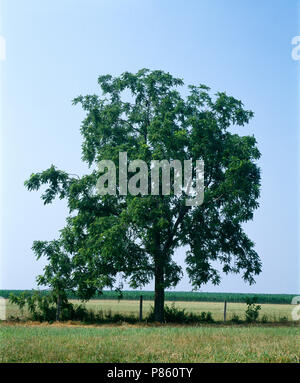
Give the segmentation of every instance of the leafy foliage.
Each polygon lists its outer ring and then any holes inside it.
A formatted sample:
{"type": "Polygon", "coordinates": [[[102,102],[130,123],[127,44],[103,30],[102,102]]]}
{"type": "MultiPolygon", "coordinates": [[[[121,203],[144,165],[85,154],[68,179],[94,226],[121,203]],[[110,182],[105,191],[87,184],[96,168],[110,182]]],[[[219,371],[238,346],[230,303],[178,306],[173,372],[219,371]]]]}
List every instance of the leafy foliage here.
{"type": "Polygon", "coordinates": [[[15,304],[23,311],[26,304],[30,313],[32,319],[36,321],[54,321],[56,316],[56,311],[55,300],[53,295],[41,295],[37,291],[30,295],[25,293],[18,296],[11,293],[9,298],[10,302],[15,304]]]}
{"type": "MultiPolygon", "coordinates": [[[[79,321],[89,323],[115,323],[120,322],[135,323],[139,320],[134,315],[112,314],[111,311],[104,312],[101,310],[95,312],[94,310],[88,310],[83,304],[75,305],[64,299],[61,304],[61,311],[60,320],[65,321],[79,321]]],[[[9,299],[11,303],[16,304],[22,311],[26,305],[28,308],[30,315],[30,319],[36,321],[45,322],[43,321],[53,322],[56,320],[57,302],[53,295],[50,294],[46,295],[41,294],[39,291],[35,291],[32,295],[24,293],[18,296],[11,294],[9,299]]]]}
{"type": "Polygon", "coordinates": [[[268,323],[269,321],[269,319],[267,315],[263,315],[261,318],[261,323],[268,323]]]}
{"type": "Polygon", "coordinates": [[[253,116],[253,112],[244,109],[242,102],[221,91],[212,97],[207,86],[189,86],[187,97],[182,96],[183,81],[164,72],[143,69],[134,74],[126,72],[119,77],[101,76],[97,79],[103,94],[80,96],[74,99],[74,104],[80,104],[87,115],[82,123],[81,132],[83,137],[82,158],[91,168],[90,173],[81,177],[71,175],[52,166],[41,173],[32,174],[25,184],[28,190],[37,190],[46,184],[46,190],[41,194],[44,204],[52,203],[56,196],[67,200],[70,214],[58,240],[47,243],[38,241],[34,243],[33,249],[37,256],[45,255],[50,263],[44,274],[38,278],[39,285],[50,286],[58,297],[63,296],[66,288],[76,289],[76,294],[82,299],[88,299],[106,288],[122,289],[122,281],[127,280],[131,288],[138,288],[155,279],[155,319],[163,322],[164,290],[177,285],[183,274],[182,268],[173,261],[174,249],[187,244],[189,248],[186,256],[187,272],[195,290],[210,281],[215,284],[220,284],[220,274],[217,262],[225,273],[242,273],[244,280],[254,284],[254,278],[261,270],[261,263],[252,243],[242,228],[243,223],[253,218],[253,212],[258,206],[260,183],[260,171],[256,164],[260,156],[254,136],[240,136],[230,131],[231,126],[241,127],[248,123],[253,116]],[[110,195],[101,196],[94,191],[100,172],[94,169],[99,161],[105,159],[112,160],[118,166],[119,152],[127,151],[128,160],[143,159],[150,169],[151,160],[176,159],[182,162],[188,159],[203,160],[205,164],[205,186],[204,201],[201,206],[185,206],[186,196],[184,192],[180,195],[175,194],[172,186],[171,195],[156,196],[110,195]],[[116,285],[120,276],[121,284],[116,285]]]}
{"type": "Polygon", "coordinates": [[[254,297],[252,298],[247,298],[246,302],[247,306],[246,313],[245,311],[246,321],[250,323],[252,322],[256,322],[258,318],[259,314],[260,309],[261,311],[261,306],[257,304],[256,305],[257,299],[258,298],[254,297]]]}
{"type": "Polygon", "coordinates": [[[235,314],[233,314],[231,318],[231,322],[235,324],[241,324],[243,322],[240,318],[239,315],[235,314]]]}
{"type": "MultiPolygon", "coordinates": [[[[164,318],[166,323],[178,323],[185,324],[208,323],[214,323],[213,317],[210,312],[201,312],[199,315],[191,312],[187,313],[184,309],[177,308],[174,303],[170,306],[166,305],[164,307],[164,318]]],[[[154,308],[152,307],[146,318],[147,321],[151,322],[155,321],[154,308]]]]}

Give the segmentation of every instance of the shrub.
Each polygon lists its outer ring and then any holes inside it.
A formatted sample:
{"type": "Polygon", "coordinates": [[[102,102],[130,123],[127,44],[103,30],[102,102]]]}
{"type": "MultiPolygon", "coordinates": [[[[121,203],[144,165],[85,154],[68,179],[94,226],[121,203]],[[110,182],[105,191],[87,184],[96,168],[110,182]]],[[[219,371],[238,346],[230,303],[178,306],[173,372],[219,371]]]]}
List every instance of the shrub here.
{"type": "MultiPolygon", "coordinates": [[[[199,319],[200,322],[211,323],[213,323],[214,322],[211,312],[201,312],[199,319]]],[[[190,316],[192,314],[191,312],[190,316]]]]}
{"type": "Polygon", "coordinates": [[[231,318],[231,322],[237,324],[243,323],[242,322],[242,321],[239,316],[240,315],[234,314],[233,314],[231,318]]]}
{"type": "Polygon", "coordinates": [[[246,322],[250,323],[255,322],[257,321],[259,314],[260,309],[261,311],[261,306],[256,304],[257,300],[257,297],[252,297],[254,298],[247,298],[246,302],[247,306],[247,308],[245,314],[246,318],[246,322]]]}
{"type": "MultiPolygon", "coordinates": [[[[112,314],[111,309],[105,312],[101,310],[97,311],[87,309],[83,304],[75,305],[71,303],[65,298],[61,302],[61,306],[60,319],[63,321],[73,320],[71,321],[79,321],[87,323],[116,323],[125,322],[133,324],[139,321],[135,315],[126,315],[118,313],[112,314]]],[[[54,295],[50,294],[42,294],[38,291],[33,292],[35,293],[29,294],[25,292],[18,295],[11,294],[9,299],[11,303],[17,304],[22,311],[27,304],[30,315],[30,319],[41,322],[45,321],[52,322],[56,321],[57,305],[57,301],[54,295]]],[[[185,324],[208,323],[213,323],[214,321],[211,312],[201,312],[199,315],[194,313],[188,313],[183,309],[177,308],[174,303],[170,306],[165,306],[164,310],[166,323],[180,323],[185,324]]],[[[154,310],[152,306],[150,311],[146,318],[147,322],[154,322],[154,310]]]]}
{"type": "MultiPolygon", "coordinates": [[[[26,304],[28,306],[28,310],[30,314],[30,319],[41,322],[45,321],[52,322],[56,320],[57,312],[57,300],[54,294],[41,294],[40,291],[34,291],[32,295],[25,292],[19,295],[10,294],[9,301],[14,304],[16,304],[20,309],[22,313],[26,304]]],[[[62,321],[71,320],[85,320],[91,315],[84,306],[80,305],[75,306],[68,302],[67,298],[63,298],[61,301],[61,307],[60,318],[62,321]]]]}
{"type": "Polygon", "coordinates": [[[171,306],[167,306],[167,304],[164,309],[165,314],[165,321],[168,323],[186,323],[187,321],[187,316],[188,316],[185,311],[185,309],[180,309],[176,307],[175,306],[174,302],[171,306]]]}
{"type": "Polygon", "coordinates": [[[285,316],[279,318],[279,322],[285,323],[288,322],[288,318],[285,316]]]}
{"type": "MultiPolygon", "coordinates": [[[[164,310],[165,323],[180,323],[184,324],[201,323],[213,323],[214,321],[211,312],[203,312],[199,315],[192,313],[187,313],[184,309],[176,308],[174,302],[171,306],[165,305],[164,310]]],[[[152,306],[146,318],[147,322],[154,322],[154,309],[152,306]]]]}
{"type": "MultiPolygon", "coordinates": [[[[133,315],[125,315],[117,313],[113,315],[111,311],[103,312],[102,310],[96,311],[90,309],[89,311],[83,304],[75,305],[64,299],[61,304],[61,310],[60,317],[62,321],[66,321],[70,320],[75,321],[79,321],[87,323],[118,323],[120,322],[135,323],[139,320],[133,315]]],[[[11,303],[18,305],[21,311],[27,304],[30,315],[30,319],[42,322],[47,321],[51,323],[56,320],[56,309],[57,311],[56,299],[51,294],[47,295],[41,294],[37,291],[32,294],[24,293],[17,296],[13,294],[11,294],[9,299],[11,303]]]]}
{"type": "Polygon", "coordinates": [[[22,313],[26,304],[27,304],[31,319],[38,321],[51,321],[55,320],[56,314],[56,309],[54,300],[52,295],[47,295],[43,296],[37,290],[33,294],[29,294],[25,292],[20,294],[19,296],[10,293],[9,300],[10,302],[17,305],[20,309],[22,313]]]}

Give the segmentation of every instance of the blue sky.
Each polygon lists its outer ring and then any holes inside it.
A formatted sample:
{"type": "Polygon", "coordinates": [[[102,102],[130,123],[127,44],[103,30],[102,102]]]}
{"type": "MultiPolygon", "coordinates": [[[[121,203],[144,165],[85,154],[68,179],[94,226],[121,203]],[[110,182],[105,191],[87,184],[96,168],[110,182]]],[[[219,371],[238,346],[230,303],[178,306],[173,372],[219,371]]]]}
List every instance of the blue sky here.
{"type": "MultiPolygon", "coordinates": [[[[59,201],[45,207],[39,198],[39,192],[27,192],[23,184],[30,174],[47,168],[52,164],[71,173],[84,173],[86,167],[81,161],[81,140],[79,129],[84,115],[80,108],[71,105],[71,100],[78,95],[98,92],[97,76],[108,73],[117,75],[125,71],[136,72],[139,68],[162,69],[184,79],[187,84],[203,83],[211,87],[213,92],[224,91],[243,101],[246,107],[254,111],[256,115],[249,126],[241,129],[240,134],[255,134],[262,156],[259,164],[262,170],[262,187],[260,205],[252,222],[247,223],[246,231],[255,244],[263,263],[263,270],[255,285],[250,287],[238,276],[225,277],[219,287],[203,286],[203,291],[257,292],[274,293],[300,293],[298,233],[298,184],[299,172],[298,97],[297,84],[300,62],[291,59],[291,39],[300,32],[297,22],[300,15],[297,0],[98,0],[2,0],[0,34],[6,39],[6,60],[1,62],[1,236],[1,261],[0,288],[19,289],[36,287],[35,278],[42,270],[43,261],[36,262],[31,249],[33,239],[50,240],[56,237],[59,229],[63,227],[67,213],[65,202],[59,201]]],[[[176,290],[190,290],[189,280],[185,276],[176,290]]],[[[176,259],[182,264],[184,248],[176,252],[176,259]]]]}

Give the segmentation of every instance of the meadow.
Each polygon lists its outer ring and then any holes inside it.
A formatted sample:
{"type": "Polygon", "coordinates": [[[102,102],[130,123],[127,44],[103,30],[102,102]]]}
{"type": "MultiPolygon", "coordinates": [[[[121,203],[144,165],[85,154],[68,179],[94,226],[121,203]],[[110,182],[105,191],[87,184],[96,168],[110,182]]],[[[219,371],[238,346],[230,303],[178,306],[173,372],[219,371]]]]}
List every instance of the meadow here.
{"type": "MultiPolygon", "coordinates": [[[[101,310],[106,312],[127,314],[126,315],[132,314],[137,317],[139,313],[139,301],[129,300],[106,300],[91,300],[84,304],[86,307],[95,311],[95,312],[101,310]]],[[[169,301],[165,305],[171,305],[174,303],[177,308],[184,308],[188,312],[199,314],[204,311],[207,312],[211,312],[214,320],[219,321],[223,321],[224,302],[213,302],[173,301],[175,302],[169,301]]],[[[261,304],[261,308],[259,316],[261,319],[264,315],[270,322],[278,322],[292,319],[291,314],[293,306],[289,304],[261,304]]],[[[238,315],[243,321],[245,317],[246,304],[229,302],[227,305],[227,319],[230,320],[234,315],[238,315]]],[[[23,318],[28,315],[26,308],[22,314],[18,307],[8,302],[7,299],[7,318],[12,317],[18,317],[23,318]]],[[[145,300],[143,303],[143,316],[145,317],[153,305],[153,301],[145,300]]],[[[70,300],[71,303],[80,304],[81,302],[77,300],[70,300]]]]}
{"type": "MultiPolygon", "coordinates": [[[[109,324],[85,324],[78,322],[67,322],[41,323],[24,320],[28,315],[26,308],[22,314],[17,306],[7,302],[7,317],[20,317],[20,321],[0,321],[0,362],[71,362],[100,362],[167,362],[256,362],[273,363],[300,362],[300,329],[299,322],[291,322],[292,305],[284,304],[261,304],[260,318],[267,315],[269,324],[262,323],[261,319],[255,324],[233,324],[230,320],[234,314],[245,320],[246,303],[227,303],[227,323],[222,323],[223,317],[224,302],[205,302],[186,301],[166,302],[167,306],[174,303],[176,307],[198,314],[204,311],[211,312],[216,324],[181,325],[140,323],[134,324],[123,323],[109,324]]],[[[85,303],[86,307],[96,312],[100,310],[114,314],[118,313],[139,316],[139,300],[95,299],[85,303]]],[[[144,318],[153,306],[153,301],[145,300],[143,304],[143,312],[144,318]]],[[[79,304],[79,300],[71,300],[72,303],[79,304]]]]}
{"type": "Polygon", "coordinates": [[[31,324],[7,324],[3,322],[0,326],[0,362],[85,362],[178,362],[251,362],[280,363],[291,362],[298,363],[300,359],[300,328],[295,326],[281,326],[271,327],[259,325],[243,326],[173,326],[125,325],[79,326],[68,324],[43,324],[39,325],[31,324]]]}

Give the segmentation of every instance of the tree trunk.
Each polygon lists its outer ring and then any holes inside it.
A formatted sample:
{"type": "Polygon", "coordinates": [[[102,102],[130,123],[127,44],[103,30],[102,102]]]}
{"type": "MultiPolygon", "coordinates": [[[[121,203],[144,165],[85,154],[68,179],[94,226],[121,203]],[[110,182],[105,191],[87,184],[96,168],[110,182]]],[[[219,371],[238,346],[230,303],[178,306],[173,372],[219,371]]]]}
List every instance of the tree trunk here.
{"type": "Polygon", "coordinates": [[[59,321],[60,319],[61,303],[61,295],[58,295],[57,300],[57,306],[56,317],[56,321],[59,321]]]}
{"type": "Polygon", "coordinates": [[[163,323],[164,321],[164,302],[165,298],[164,285],[164,276],[163,267],[160,261],[155,266],[155,292],[154,313],[154,320],[157,322],[163,323]]]}

